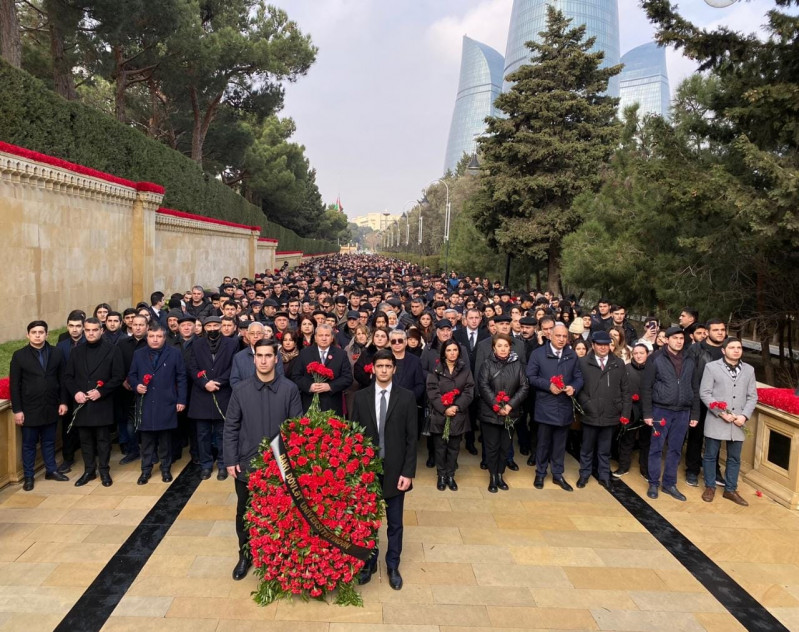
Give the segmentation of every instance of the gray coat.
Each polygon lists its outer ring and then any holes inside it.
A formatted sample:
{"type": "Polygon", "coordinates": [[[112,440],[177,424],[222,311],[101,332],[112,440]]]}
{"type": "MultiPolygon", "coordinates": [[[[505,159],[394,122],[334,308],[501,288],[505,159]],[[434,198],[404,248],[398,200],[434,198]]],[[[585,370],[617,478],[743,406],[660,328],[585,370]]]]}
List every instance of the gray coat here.
{"type": "Polygon", "coordinates": [[[724,365],[724,360],[718,360],[708,363],[705,367],[700,386],[700,399],[708,408],[708,413],[705,421],[704,436],[719,440],[743,441],[746,437],[743,429],[732,423],[728,423],[719,417],[719,409],[709,409],[712,402],[727,402],[727,411],[750,419],[755,409],[757,401],[756,379],[753,367],[743,362],[740,363],[741,371],[734,381],[724,365]]]}

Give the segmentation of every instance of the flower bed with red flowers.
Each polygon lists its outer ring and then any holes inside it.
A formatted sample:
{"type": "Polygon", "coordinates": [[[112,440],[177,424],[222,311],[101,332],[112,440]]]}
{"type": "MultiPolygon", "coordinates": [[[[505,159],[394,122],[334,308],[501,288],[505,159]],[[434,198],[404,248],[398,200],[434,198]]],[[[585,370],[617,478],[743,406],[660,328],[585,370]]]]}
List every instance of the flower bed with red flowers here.
{"type": "Polygon", "coordinates": [[[779,388],[757,388],[758,403],[770,406],[791,414],[799,415],[799,397],[795,394],[793,389],[779,388]]]}
{"type": "MultiPolygon", "coordinates": [[[[278,599],[290,599],[296,595],[305,600],[312,598],[321,600],[335,592],[335,604],[363,606],[362,598],[354,587],[364,562],[343,551],[318,535],[301,514],[286,487],[269,443],[265,439],[256,462],[257,468],[249,478],[250,504],[245,518],[249,526],[251,555],[260,586],[253,596],[258,604],[266,605],[278,599]]],[[[318,518],[339,537],[353,544],[369,549],[375,549],[382,511],[379,475],[382,471],[382,464],[375,449],[360,427],[330,416],[330,411],[322,412],[313,406],[306,417],[284,421],[281,432],[287,454],[303,496],[318,518]]]]}

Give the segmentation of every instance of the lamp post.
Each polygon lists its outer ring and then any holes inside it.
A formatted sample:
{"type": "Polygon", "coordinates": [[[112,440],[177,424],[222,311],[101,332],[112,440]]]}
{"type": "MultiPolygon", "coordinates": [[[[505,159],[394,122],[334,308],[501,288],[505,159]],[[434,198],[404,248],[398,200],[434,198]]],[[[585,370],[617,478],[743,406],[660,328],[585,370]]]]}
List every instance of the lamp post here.
{"type": "MultiPolygon", "coordinates": [[[[434,184],[439,183],[444,185],[446,190],[445,215],[444,237],[445,247],[445,262],[444,269],[446,275],[448,268],[449,246],[451,211],[449,195],[449,188],[444,179],[437,179],[428,184],[428,187],[434,184]]],[[[423,198],[423,201],[427,201],[426,193],[423,198]]]]}

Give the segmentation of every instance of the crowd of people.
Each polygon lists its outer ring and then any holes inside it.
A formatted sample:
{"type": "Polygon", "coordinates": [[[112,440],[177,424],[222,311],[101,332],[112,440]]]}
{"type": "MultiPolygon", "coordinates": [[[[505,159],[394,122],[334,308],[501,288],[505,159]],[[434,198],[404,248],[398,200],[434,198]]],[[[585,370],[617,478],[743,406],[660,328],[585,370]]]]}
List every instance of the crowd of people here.
{"type": "MultiPolygon", "coordinates": [[[[389,529],[387,565],[391,587],[401,589],[402,501],[416,474],[416,442],[421,441],[438,490],[456,492],[460,447],[480,457],[491,494],[510,489],[508,470],[518,472],[517,451],[533,469],[534,488],[542,489],[549,474],[554,486],[573,492],[563,473],[567,449],[579,460],[578,489],[595,480],[608,489],[631,469],[636,448],[640,474],[649,482],[647,495],[655,500],[660,491],[685,502],[676,482],[685,442],[685,482],[696,487],[703,472],[703,501],[712,502],[718,485],[727,500],[746,506],[737,489],[741,447],[756,401],[754,370],[742,360],[742,342],[728,337],[724,321],[714,318],[701,322],[696,311],[686,306],[675,325],[648,316],[637,331],[623,306],[603,297],[595,305],[545,292],[513,291],[483,277],[437,276],[401,261],[366,255],[334,255],[246,279],[227,277],[210,291],[198,285],[169,297],[155,291],[148,302],[119,311],[103,302],[89,316],[78,308],[67,315],[66,331],[56,345],[47,343],[48,323],[34,319],[27,328],[28,344],[13,355],[10,374],[13,412],[23,434],[24,490],[33,490],[36,449],[40,443],[47,479],[66,482],[80,448],[84,469],[73,484],[80,487],[99,475],[102,485],[111,486],[112,430],[116,430],[123,463],[141,462],[140,485],[147,484],[157,464],[163,483],[172,481],[171,467],[187,448],[203,479],[235,477],[238,498],[237,529],[242,550],[233,578],[244,578],[249,568],[244,519],[250,463],[264,437],[274,437],[284,419],[302,414],[317,394],[321,407],[365,426],[385,461],[384,491],[389,529]],[[328,368],[333,378],[319,382],[306,369],[316,361],[328,368]],[[56,464],[55,440],[60,420],[63,462],[56,464]],[[726,471],[719,470],[720,442],[726,442],[726,471]]],[[[359,581],[368,582],[377,562],[366,564],[359,581]]]]}

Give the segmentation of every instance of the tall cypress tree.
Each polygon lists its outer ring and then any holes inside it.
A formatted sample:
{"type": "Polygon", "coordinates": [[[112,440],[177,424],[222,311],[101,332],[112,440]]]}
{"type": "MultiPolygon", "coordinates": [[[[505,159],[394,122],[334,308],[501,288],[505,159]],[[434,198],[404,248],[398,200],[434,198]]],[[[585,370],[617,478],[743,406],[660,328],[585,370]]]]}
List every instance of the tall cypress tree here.
{"type": "Polygon", "coordinates": [[[514,86],[496,99],[495,105],[504,115],[487,118],[487,133],[479,141],[483,162],[483,187],[473,200],[477,226],[488,235],[490,245],[498,251],[547,261],[548,288],[555,293],[559,290],[561,243],[563,237],[574,230],[579,217],[572,209],[573,198],[586,191],[599,189],[601,169],[613,153],[619,139],[620,124],[616,117],[617,99],[606,95],[609,79],[620,72],[621,65],[601,69],[604,53],[590,51],[596,38],[585,38],[585,25],[571,27],[571,20],[549,6],[546,31],[541,33],[541,41],[526,43],[532,54],[531,61],[506,77],[514,86]]]}

